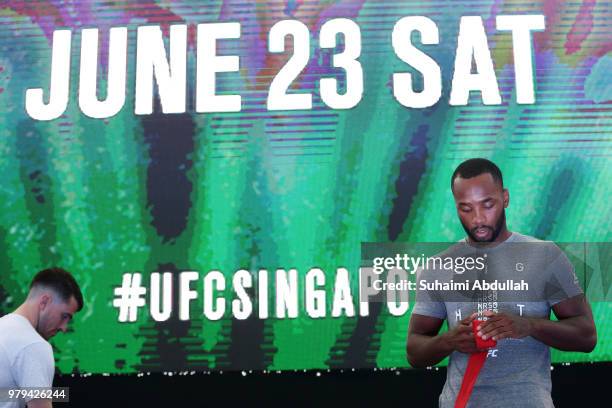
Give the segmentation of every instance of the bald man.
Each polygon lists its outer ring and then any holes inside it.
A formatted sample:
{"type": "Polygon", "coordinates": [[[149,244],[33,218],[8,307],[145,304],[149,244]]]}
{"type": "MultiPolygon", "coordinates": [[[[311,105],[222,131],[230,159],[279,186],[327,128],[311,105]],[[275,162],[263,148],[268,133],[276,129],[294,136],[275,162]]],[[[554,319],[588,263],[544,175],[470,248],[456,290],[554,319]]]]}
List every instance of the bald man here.
{"type": "MultiPolygon", "coordinates": [[[[406,348],[408,361],[415,367],[433,366],[449,355],[446,383],[439,398],[439,407],[453,407],[457,401],[470,355],[486,352],[487,357],[469,398],[468,407],[492,406],[499,407],[552,407],[550,368],[550,347],[567,351],[590,352],[596,345],[597,337],[591,309],[578,282],[572,265],[562,251],[553,243],[507,230],[505,210],[509,204],[509,192],[504,186],[501,170],[489,160],[477,158],[468,160],[459,165],[451,177],[451,187],[459,220],[468,236],[448,250],[456,256],[467,254],[487,257],[486,277],[502,281],[509,279],[525,279],[534,288],[527,294],[511,291],[498,299],[496,290],[461,299],[457,293],[417,293],[417,299],[410,321],[406,348]],[[479,341],[493,340],[498,343],[491,349],[478,349],[475,336],[480,337],[479,341]],[[446,320],[450,329],[439,335],[440,329],[446,320]],[[473,333],[472,322],[478,316],[481,321],[473,333]],[[515,269],[518,261],[525,264],[524,270],[515,269]],[[549,320],[551,309],[558,321],[549,320]],[[522,296],[528,301],[515,301],[522,296]]],[[[454,272],[422,271],[420,277],[448,280],[461,277],[454,272]]]]}

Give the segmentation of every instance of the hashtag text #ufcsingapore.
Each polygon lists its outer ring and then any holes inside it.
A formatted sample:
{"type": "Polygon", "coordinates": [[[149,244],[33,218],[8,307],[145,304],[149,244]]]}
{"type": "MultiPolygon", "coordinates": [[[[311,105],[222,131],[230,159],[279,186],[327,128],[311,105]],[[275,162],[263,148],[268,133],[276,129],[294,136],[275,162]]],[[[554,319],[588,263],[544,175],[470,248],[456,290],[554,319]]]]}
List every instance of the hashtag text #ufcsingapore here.
{"type": "MultiPolygon", "coordinates": [[[[138,320],[138,311],[143,307],[154,321],[165,321],[178,312],[179,320],[189,320],[203,315],[194,316],[193,310],[201,310],[204,317],[210,320],[219,320],[230,313],[235,319],[244,320],[255,314],[261,319],[272,317],[280,319],[296,318],[302,310],[311,318],[338,317],[342,316],[353,317],[357,312],[361,316],[369,315],[369,298],[380,292],[372,288],[371,279],[366,285],[367,276],[376,276],[369,268],[360,270],[359,276],[352,279],[347,268],[338,268],[331,280],[321,268],[312,268],[299,277],[296,269],[278,269],[274,271],[260,270],[255,273],[245,270],[236,271],[229,277],[218,271],[210,271],[202,276],[199,272],[187,271],[176,274],[155,272],[150,274],[148,286],[143,283],[143,273],[124,273],[120,287],[115,288],[113,306],[119,310],[118,321],[123,322],[134,322],[138,320]],[[192,302],[198,302],[201,307],[192,308],[192,302]]],[[[386,302],[387,308],[392,315],[399,316],[406,314],[410,305],[405,300],[389,294],[386,302]]]]}

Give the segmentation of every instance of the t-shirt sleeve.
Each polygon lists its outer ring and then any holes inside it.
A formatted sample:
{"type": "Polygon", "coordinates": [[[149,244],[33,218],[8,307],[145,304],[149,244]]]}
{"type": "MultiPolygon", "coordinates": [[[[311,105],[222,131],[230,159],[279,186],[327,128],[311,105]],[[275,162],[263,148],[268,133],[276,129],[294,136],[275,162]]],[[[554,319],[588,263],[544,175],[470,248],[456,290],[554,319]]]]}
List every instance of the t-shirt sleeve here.
{"type": "Polygon", "coordinates": [[[420,268],[416,273],[416,301],[412,313],[442,319],[446,319],[447,314],[445,304],[440,299],[438,293],[434,291],[424,290],[420,290],[420,281],[424,279],[427,280],[427,274],[420,268]]]}
{"type": "Polygon", "coordinates": [[[48,343],[37,342],[24,347],[17,355],[13,363],[12,369],[17,386],[21,388],[32,387],[52,387],[54,372],[54,362],[52,348],[48,343]]]}
{"type": "Polygon", "coordinates": [[[566,255],[557,245],[551,244],[548,253],[548,275],[549,279],[545,287],[545,291],[546,299],[550,306],[577,295],[584,293],[577,276],[574,267],[566,255]]]}

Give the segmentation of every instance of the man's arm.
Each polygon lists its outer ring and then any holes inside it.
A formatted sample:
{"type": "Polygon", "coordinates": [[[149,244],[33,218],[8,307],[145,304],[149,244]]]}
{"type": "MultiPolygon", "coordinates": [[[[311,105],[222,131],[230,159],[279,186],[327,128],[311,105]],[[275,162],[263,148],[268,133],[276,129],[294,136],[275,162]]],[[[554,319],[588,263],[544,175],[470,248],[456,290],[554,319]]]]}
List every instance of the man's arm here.
{"type": "Polygon", "coordinates": [[[552,308],[558,321],[553,321],[542,318],[523,317],[486,311],[484,316],[491,317],[481,325],[478,333],[483,339],[492,338],[496,340],[507,338],[521,338],[527,336],[532,336],[547,345],[565,351],[576,351],[589,352],[593,350],[597,342],[597,336],[591,308],[584,295],[580,294],[555,304],[552,308]]]}
{"type": "Polygon", "coordinates": [[[472,333],[471,322],[476,316],[476,313],[464,319],[454,328],[440,335],[438,334],[444,320],[438,318],[416,314],[412,314],[409,326],[406,349],[408,362],[414,367],[425,367],[434,365],[438,363],[454,351],[458,351],[466,353],[471,353],[479,351],[476,347],[475,339],[472,333]]]}
{"type": "MultiPolygon", "coordinates": [[[[52,349],[49,343],[40,341],[40,342],[33,343],[20,350],[13,364],[12,373],[19,388],[52,388],[54,363],[52,349]]],[[[26,403],[29,408],[47,408],[52,407],[51,399],[32,399],[26,403]]]]}
{"type": "Polygon", "coordinates": [[[552,308],[558,321],[551,321],[547,319],[532,319],[531,330],[531,336],[554,348],[566,351],[577,351],[590,352],[595,348],[597,341],[597,335],[591,308],[584,295],[578,295],[555,304],[552,308]]]}
{"type": "Polygon", "coordinates": [[[28,402],[27,405],[28,408],[52,408],[52,404],[51,400],[47,399],[33,399],[28,402]]]}

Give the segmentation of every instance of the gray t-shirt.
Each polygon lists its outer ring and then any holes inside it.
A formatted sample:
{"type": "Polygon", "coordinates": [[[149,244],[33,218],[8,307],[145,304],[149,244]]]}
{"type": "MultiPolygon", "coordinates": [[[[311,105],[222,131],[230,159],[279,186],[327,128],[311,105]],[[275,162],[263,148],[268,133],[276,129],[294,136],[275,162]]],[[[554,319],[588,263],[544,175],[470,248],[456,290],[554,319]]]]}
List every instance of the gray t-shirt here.
{"type": "MultiPolygon", "coordinates": [[[[12,389],[34,387],[51,387],[54,374],[54,359],[51,345],[39,335],[26,318],[20,315],[12,313],[0,318],[0,389],[12,389]]],[[[25,400],[11,402],[0,402],[0,408],[14,408],[25,407],[25,400]]]]}
{"type": "MultiPolygon", "coordinates": [[[[475,312],[490,310],[511,314],[549,319],[552,306],[565,299],[583,293],[572,265],[563,252],[553,242],[543,241],[517,233],[513,233],[506,241],[492,248],[477,248],[463,241],[446,250],[444,255],[457,257],[466,256],[476,257],[485,255],[486,267],[475,280],[483,278],[489,282],[526,281],[529,287],[529,291],[481,290],[469,292],[452,292],[445,289],[417,290],[417,301],[412,313],[446,320],[450,328],[456,327],[459,321],[475,312]]],[[[503,339],[497,342],[497,346],[489,350],[487,358],[471,394],[467,407],[552,407],[550,368],[550,351],[547,345],[529,336],[521,339],[503,339]]],[[[445,385],[439,398],[440,408],[453,407],[463,379],[469,355],[455,351],[450,356],[445,385]]],[[[457,283],[475,275],[467,273],[459,274],[453,271],[420,270],[417,274],[417,280],[448,282],[452,279],[457,283]]]]}

